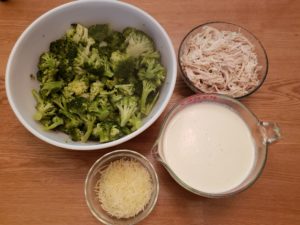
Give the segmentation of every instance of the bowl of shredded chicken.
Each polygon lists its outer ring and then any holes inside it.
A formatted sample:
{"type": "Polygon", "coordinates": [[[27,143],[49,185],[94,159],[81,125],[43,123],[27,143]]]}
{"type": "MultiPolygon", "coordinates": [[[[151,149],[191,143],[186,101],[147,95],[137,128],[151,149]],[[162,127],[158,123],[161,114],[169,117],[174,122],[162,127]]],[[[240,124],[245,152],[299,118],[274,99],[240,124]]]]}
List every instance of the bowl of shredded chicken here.
{"type": "Polygon", "coordinates": [[[268,71],[268,60],[266,52],[260,41],[251,33],[247,30],[237,25],[223,22],[211,22],[196,27],[185,36],[180,46],[178,58],[181,71],[184,80],[191,89],[198,93],[215,93],[222,94],[236,98],[248,96],[257,90],[261,86],[265,79],[268,71]]]}

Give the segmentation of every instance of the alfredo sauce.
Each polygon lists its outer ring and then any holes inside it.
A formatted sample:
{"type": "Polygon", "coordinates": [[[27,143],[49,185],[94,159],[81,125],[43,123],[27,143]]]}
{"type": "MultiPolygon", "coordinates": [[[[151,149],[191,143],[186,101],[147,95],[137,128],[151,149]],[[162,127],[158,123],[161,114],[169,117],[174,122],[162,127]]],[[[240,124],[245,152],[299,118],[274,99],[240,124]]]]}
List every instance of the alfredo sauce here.
{"type": "Polygon", "coordinates": [[[250,172],[255,162],[255,146],[249,129],[243,120],[231,109],[218,103],[204,102],[200,102],[186,107],[176,114],[168,124],[163,133],[159,149],[163,149],[163,156],[165,161],[174,173],[185,183],[196,190],[212,194],[223,193],[231,190],[236,187],[244,181],[250,172]]]}

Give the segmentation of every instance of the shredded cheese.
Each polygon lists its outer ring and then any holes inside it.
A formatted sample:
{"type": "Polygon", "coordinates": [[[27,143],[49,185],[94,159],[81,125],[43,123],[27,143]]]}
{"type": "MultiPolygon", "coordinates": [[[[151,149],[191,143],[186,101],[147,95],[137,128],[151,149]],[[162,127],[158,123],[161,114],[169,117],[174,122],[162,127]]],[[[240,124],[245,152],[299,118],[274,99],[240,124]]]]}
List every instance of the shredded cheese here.
{"type": "Polygon", "coordinates": [[[131,160],[120,159],[112,162],[110,164],[104,171],[100,171],[101,177],[96,184],[96,192],[99,200],[103,209],[111,215],[117,218],[128,218],[133,217],[143,210],[149,201],[150,200],[153,189],[151,178],[149,173],[143,165],[137,161],[131,160]]]}
{"type": "Polygon", "coordinates": [[[262,68],[258,63],[257,57],[254,46],[250,42],[241,32],[221,31],[215,28],[207,26],[204,26],[201,32],[198,33],[189,38],[183,47],[183,51],[180,60],[182,67],[188,78],[197,88],[206,93],[217,93],[229,95],[235,97],[239,97],[246,94],[255,88],[259,83],[259,72],[262,68]]]}

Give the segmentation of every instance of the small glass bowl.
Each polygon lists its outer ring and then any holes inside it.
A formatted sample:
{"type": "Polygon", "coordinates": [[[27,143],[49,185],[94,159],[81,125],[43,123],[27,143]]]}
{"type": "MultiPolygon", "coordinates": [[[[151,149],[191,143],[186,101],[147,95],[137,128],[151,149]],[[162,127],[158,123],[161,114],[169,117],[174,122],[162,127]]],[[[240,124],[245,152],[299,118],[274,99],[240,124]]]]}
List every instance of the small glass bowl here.
{"type": "Polygon", "coordinates": [[[268,58],[265,49],[262,44],[251,32],[244,28],[240,26],[231,23],[223,22],[215,21],[217,22],[209,22],[198,26],[194,28],[185,36],[180,45],[178,53],[178,62],[182,77],[185,82],[190,89],[196,93],[201,93],[214,94],[212,93],[208,93],[200,89],[193,84],[187,76],[181,64],[181,60],[180,59],[183,53],[183,50],[185,46],[187,41],[193,36],[201,31],[204,26],[209,26],[215,28],[219,30],[224,31],[240,32],[254,45],[257,56],[258,61],[258,65],[262,66],[262,69],[259,71],[258,76],[259,81],[258,85],[250,90],[245,94],[237,97],[229,96],[238,99],[245,97],[250,95],[256,91],[261,87],[265,80],[268,72],[268,58]]]}
{"type": "Polygon", "coordinates": [[[111,152],[104,155],[96,161],[90,169],[87,175],[85,182],[85,197],[88,207],[93,215],[101,222],[105,224],[114,225],[128,225],[135,224],[139,222],[149,215],[153,209],[157,201],[159,190],[159,183],[157,175],[154,168],[148,159],[139,153],[129,150],[118,150],[111,152]],[[97,198],[95,190],[96,183],[102,175],[98,172],[104,169],[112,162],[120,159],[132,159],[142,164],[146,169],[149,173],[153,184],[153,191],[150,200],[146,206],[145,209],[135,216],[127,219],[119,219],[110,215],[104,210],[102,209],[101,204],[97,198]]]}

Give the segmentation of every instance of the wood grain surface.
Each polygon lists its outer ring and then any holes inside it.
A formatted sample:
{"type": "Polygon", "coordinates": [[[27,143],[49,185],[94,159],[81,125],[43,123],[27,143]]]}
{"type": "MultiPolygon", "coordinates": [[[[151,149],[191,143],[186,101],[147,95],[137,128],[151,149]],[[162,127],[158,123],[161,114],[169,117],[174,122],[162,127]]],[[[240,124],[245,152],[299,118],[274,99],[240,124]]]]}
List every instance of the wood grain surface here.
{"type": "Polygon", "coordinates": [[[244,104],[252,109],[262,121],[277,121],[282,130],[283,139],[270,146],[267,164],[261,177],[250,189],[233,197],[222,199],[210,199],[199,197],[186,191],[175,183],[163,167],[153,160],[150,154],[151,147],[156,137],[164,115],[177,101],[192,94],[179,76],[173,96],[163,115],[145,132],[127,143],[110,149],[87,152],[71,151],[54,147],[41,141],[29,133],[16,118],[9,105],[5,92],[5,68],[9,54],[15,42],[24,29],[38,17],[50,9],[66,2],[62,0],[11,0],[0,3],[0,199],[0,225],[19,225],[66,224],[91,225],[100,223],[91,215],[86,205],[83,192],[84,180],[88,170],[95,160],[111,150],[124,148],[133,149],[147,156],[154,164],[160,179],[160,192],[158,202],[152,214],[140,224],[163,225],[167,224],[180,225],[231,225],[235,224],[252,225],[300,225],[300,1],[292,0],[269,1],[263,0],[230,0],[226,1],[202,0],[177,0],[143,1],[133,0],[127,1],[146,11],[156,18],[167,31],[173,42],[176,51],[184,35],[193,27],[208,21],[220,20],[235,23],[247,28],[255,34],[265,46],[270,62],[270,70],[266,81],[258,92],[242,100],[244,104]]]}

